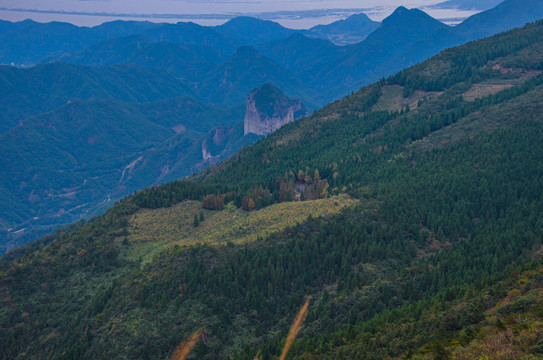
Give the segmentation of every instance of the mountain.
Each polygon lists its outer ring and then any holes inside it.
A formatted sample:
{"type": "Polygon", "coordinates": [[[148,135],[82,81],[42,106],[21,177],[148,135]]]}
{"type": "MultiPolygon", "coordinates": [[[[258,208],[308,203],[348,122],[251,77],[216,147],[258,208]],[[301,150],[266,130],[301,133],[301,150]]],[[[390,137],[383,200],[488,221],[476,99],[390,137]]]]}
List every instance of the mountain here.
{"type": "Polygon", "coordinates": [[[380,24],[371,20],[367,15],[361,13],[352,15],[346,19],[337,21],[327,25],[319,25],[303,32],[305,36],[316,38],[326,39],[335,44],[340,45],[354,44],[362,41],[366,39],[368,35],[379,28],[380,24]]]}
{"type": "MultiPolygon", "coordinates": [[[[117,21],[106,22],[91,28],[88,31],[93,34],[94,38],[93,41],[111,39],[133,35],[141,34],[152,29],[159,28],[165,24],[146,21],[127,21],[115,20],[117,21]]],[[[85,27],[81,28],[85,30],[85,27]]]]}
{"type": "MultiPolygon", "coordinates": [[[[60,56],[46,59],[42,62],[64,62],[72,64],[98,66],[114,65],[118,64],[135,65],[158,69],[165,73],[169,73],[192,87],[191,93],[203,100],[213,103],[230,106],[241,104],[252,89],[270,81],[280,86],[282,90],[293,96],[302,98],[314,108],[313,93],[303,83],[289,72],[266,57],[261,55],[253,47],[241,47],[229,58],[225,59],[212,47],[162,42],[154,42],[138,35],[104,41],[78,52],[64,54],[60,56]]],[[[286,59],[284,51],[279,50],[278,59],[286,59]]],[[[295,62],[300,61],[300,54],[292,54],[295,62]]],[[[312,56],[316,55],[315,50],[322,51],[311,47],[312,56]]],[[[296,68],[297,63],[292,63],[288,68],[296,68]]],[[[313,42],[319,42],[323,40],[309,40],[313,42]]],[[[273,48],[270,53],[274,52],[273,48]]]]}
{"type": "Polygon", "coordinates": [[[127,102],[149,102],[193,94],[188,86],[163,70],[134,66],[94,67],[55,63],[37,66],[32,68],[24,69],[7,66],[0,66],[0,133],[3,133],[28,117],[52,110],[73,100],[108,99],[115,99],[127,102]]]}
{"type": "Polygon", "coordinates": [[[388,17],[383,20],[379,29],[369,35],[366,43],[370,45],[381,46],[386,42],[393,41],[390,45],[395,49],[398,47],[404,47],[416,40],[427,37],[430,34],[448,27],[446,25],[433,18],[424,12],[418,9],[410,9],[400,6],[388,17]]]}
{"type": "Polygon", "coordinates": [[[283,126],[309,114],[307,109],[300,100],[292,100],[288,98],[276,87],[267,83],[249,93],[246,103],[246,108],[244,122],[244,134],[267,135],[275,131],[283,126]]]}
{"type": "MultiPolygon", "coordinates": [[[[0,261],[0,351],[2,357],[126,358],[169,359],[177,347],[192,336],[197,342],[188,359],[273,359],[280,355],[292,321],[304,303],[303,326],[288,354],[294,359],[475,358],[540,358],[539,323],[541,319],[543,200],[543,162],[543,114],[540,110],[543,93],[543,21],[443,52],[431,59],[364,88],[274,132],[222,162],[190,178],[142,190],[122,200],[103,215],[63,229],[32,244],[6,254],[0,261]]],[[[225,129],[216,129],[205,139],[223,145],[225,129]]]]}
{"type": "Polygon", "coordinates": [[[269,58],[282,67],[291,72],[297,77],[305,83],[308,84],[316,80],[314,73],[317,69],[321,68],[333,61],[344,53],[344,49],[331,43],[330,41],[321,39],[311,38],[301,34],[297,33],[284,40],[279,40],[259,45],[255,48],[265,56],[269,58]]]}
{"type": "Polygon", "coordinates": [[[83,50],[72,53],[66,53],[59,56],[43,59],[42,63],[59,62],[82,65],[99,66],[125,64],[132,64],[154,68],[159,68],[187,81],[199,81],[208,72],[210,68],[224,60],[214,48],[210,47],[161,42],[153,42],[139,35],[133,35],[126,37],[122,37],[103,41],[83,50]]]}
{"type": "MultiPolygon", "coordinates": [[[[0,133],[5,133],[30,117],[49,112],[76,100],[91,101],[102,99],[116,100],[125,103],[154,102],[187,95],[201,102],[216,104],[221,108],[238,106],[244,103],[249,92],[265,83],[272,83],[289,97],[300,99],[310,109],[317,108],[371,82],[430,57],[447,47],[466,41],[466,29],[478,29],[478,21],[466,20],[465,25],[453,28],[444,25],[420,11],[400,7],[361,43],[339,47],[326,40],[309,38],[299,33],[290,35],[281,28],[270,23],[244,18],[235,20],[221,28],[209,28],[190,23],[162,24],[112,22],[96,28],[75,28],[64,24],[2,23],[2,29],[8,33],[13,26],[41,31],[38,37],[47,43],[50,36],[58,43],[47,50],[85,46],[85,49],[48,57],[48,61],[62,61],[88,64],[92,66],[76,66],[56,63],[37,66],[30,69],[0,68],[0,81],[4,90],[0,104],[0,133]],[[235,48],[248,39],[231,38],[226,32],[235,33],[236,26],[251,29],[255,42],[275,37],[280,39],[250,47],[235,48]],[[88,47],[84,44],[112,35],[122,37],[101,41],[88,47]],[[138,64],[94,67],[95,64],[138,64]],[[141,35],[123,36],[127,32],[137,32],[141,35]]],[[[174,179],[218,161],[256,138],[246,139],[237,124],[223,124],[224,128],[214,130],[219,124],[212,127],[171,135],[171,147],[176,154],[168,152],[165,140],[154,145],[148,156],[154,158],[144,163],[149,169],[149,176],[144,170],[134,172],[143,178],[129,177],[134,188],[174,179]],[[204,138],[210,134],[229,134],[214,149],[209,140],[203,148],[204,138]]],[[[27,206],[4,229],[19,229],[20,219],[32,213],[27,206]]],[[[23,209],[26,199],[13,200],[13,194],[5,194],[5,204],[17,204],[17,209],[23,209]]],[[[537,3],[524,3],[519,12],[537,14],[537,3]]],[[[492,26],[499,22],[497,8],[476,16],[493,18],[492,26]]],[[[515,4],[509,1],[499,6],[515,4]]]]}
{"type": "Polygon", "coordinates": [[[202,26],[191,22],[181,22],[174,24],[163,24],[162,26],[144,31],[141,35],[155,42],[178,43],[188,45],[192,45],[212,47],[219,51],[222,55],[227,56],[231,55],[241,44],[237,40],[221,34],[211,27],[202,26]]]}
{"type": "Polygon", "coordinates": [[[470,40],[477,39],[488,36],[517,27],[522,26],[527,23],[535,21],[543,18],[543,2],[536,0],[505,0],[495,7],[487,11],[474,15],[455,27],[455,31],[465,38],[470,40]]]}
{"type": "MultiPolygon", "coordinates": [[[[411,45],[427,38],[432,34],[449,27],[417,9],[408,10],[404,7],[399,7],[388,17],[384,19],[379,29],[370,34],[366,40],[357,44],[346,46],[343,54],[326,66],[316,71],[314,83],[309,83],[314,86],[320,91],[325,92],[329,98],[345,93],[359,84],[367,84],[402,69],[397,59],[407,52],[411,45]]],[[[423,57],[416,57],[411,60],[413,64],[425,59],[423,57]]]]}
{"type": "Polygon", "coordinates": [[[74,25],[66,23],[53,22],[46,24],[41,24],[30,20],[26,20],[6,28],[0,35],[0,54],[2,54],[0,62],[4,64],[27,64],[49,55],[57,54],[61,51],[68,51],[86,46],[83,38],[79,36],[79,28],[74,25]]]}
{"type": "Polygon", "coordinates": [[[247,45],[255,45],[271,41],[283,39],[288,37],[296,32],[296,30],[288,29],[275,22],[267,20],[262,20],[250,17],[236,17],[219,26],[215,27],[215,30],[227,37],[239,40],[240,44],[247,45]]]}
{"type": "MultiPolygon", "coordinates": [[[[103,41],[130,36],[139,35],[153,42],[182,44],[187,45],[212,47],[223,56],[231,56],[239,46],[256,44],[285,38],[293,34],[295,30],[287,29],[274,22],[245,17],[238,17],[218,27],[207,27],[198,25],[194,23],[161,24],[148,22],[126,21],[117,21],[109,22],[93,27],[78,27],[71,24],[58,22],[40,23],[29,20],[13,23],[4,21],[0,25],[0,64],[30,65],[36,63],[45,58],[54,58],[67,53],[77,52],[103,41]]],[[[118,41],[109,44],[119,44],[118,41]]]]}
{"type": "Polygon", "coordinates": [[[82,49],[102,40],[141,33],[147,30],[161,26],[152,22],[117,21],[106,23],[92,28],[82,27],[77,27],[71,24],[58,22],[40,23],[29,20],[14,23],[8,22],[3,22],[0,32],[0,64],[7,64],[26,65],[35,63],[41,59],[50,56],[57,56],[63,53],[82,49]]]}
{"type": "Polygon", "coordinates": [[[231,55],[241,44],[232,38],[223,36],[211,28],[202,26],[192,23],[160,24],[148,22],[122,21],[109,22],[92,28],[75,26],[67,23],[54,22],[42,24],[30,20],[26,20],[21,22],[4,24],[0,33],[0,63],[6,64],[25,65],[33,64],[43,59],[82,50],[102,41],[134,35],[140,35],[154,42],[160,42],[179,43],[189,45],[209,46],[226,55],[231,55]]]}
{"type": "Polygon", "coordinates": [[[279,88],[288,96],[303,99],[309,106],[314,107],[312,100],[313,93],[302,82],[289,72],[285,70],[266,57],[257,52],[254,48],[249,46],[239,48],[232,57],[212,69],[203,82],[199,90],[199,94],[209,102],[223,105],[232,106],[239,104],[244,103],[247,95],[251,90],[269,82],[279,88]]]}
{"type": "MultiPolygon", "coordinates": [[[[448,27],[419,10],[400,7],[363,41],[354,44],[341,47],[317,38],[309,39],[301,33],[286,29],[275,23],[246,17],[236,18],[218,27],[205,27],[190,23],[166,24],[141,30],[141,34],[102,42],[85,49],[47,58],[46,61],[61,61],[92,65],[120,63],[162,68],[190,84],[200,100],[231,106],[242,103],[249,91],[267,81],[273,82],[290,96],[301,98],[309,107],[314,108],[330,102],[378,79],[424,60],[444,49],[491,34],[497,29],[504,30],[538,17],[540,4],[535,2],[516,3],[521,0],[509,0],[496,8],[477,14],[455,27],[448,27]],[[246,43],[254,44],[255,49],[274,63],[260,66],[255,63],[262,60],[256,52],[252,65],[243,70],[246,75],[238,74],[239,79],[229,79],[232,75],[229,71],[240,66],[236,62],[247,63],[236,49],[246,43]],[[274,74],[268,75],[262,73],[267,66],[274,74]],[[504,13],[513,14],[515,21],[511,21],[504,13]]],[[[365,26],[376,26],[362,14],[344,21],[313,29],[348,36],[351,28],[359,30],[365,26]]],[[[310,32],[302,32],[310,37],[315,35],[310,32]]]]}

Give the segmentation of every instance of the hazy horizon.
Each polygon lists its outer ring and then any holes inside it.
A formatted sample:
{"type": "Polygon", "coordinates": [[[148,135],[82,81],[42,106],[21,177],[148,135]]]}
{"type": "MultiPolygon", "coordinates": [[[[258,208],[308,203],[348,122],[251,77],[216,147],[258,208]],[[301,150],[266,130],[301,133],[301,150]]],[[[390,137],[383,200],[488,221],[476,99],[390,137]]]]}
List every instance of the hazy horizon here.
{"type": "Polygon", "coordinates": [[[67,22],[80,26],[93,26],[113,20],[134,20],[160,22],[192,21],[204,25],[217,25],[225,22],[233,17],[245,15],[275,21],[287,27],[300,29],[328,23],[345,18],[355,13],[363,12],[377,22],[390,15],[399,5],[409,8],[419,8],[445,23],[454,24],[477,12],[455,9],[441,9],[434,6],[444,1],[442,0],[407,0],[403,1],[391,0],[342,0],[338,1],[328,0],[305,0],[283,1],[257,0],[221,1],[211,0],[207,1],[181,0],[134,1],[126,0],[57,0],[45,2],[37,0],[4,0],[0,9],[0,19],[10,21],[19,21],[30,19],[40,22],[60,21],[67,22]]]}

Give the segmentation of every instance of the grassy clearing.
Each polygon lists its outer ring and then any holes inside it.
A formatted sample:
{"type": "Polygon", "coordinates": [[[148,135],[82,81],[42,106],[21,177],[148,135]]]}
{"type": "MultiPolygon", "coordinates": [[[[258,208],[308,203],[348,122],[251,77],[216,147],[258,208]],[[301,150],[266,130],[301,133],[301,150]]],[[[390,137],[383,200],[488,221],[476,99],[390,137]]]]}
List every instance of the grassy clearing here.
{"type": "Polygon", "coordinates": [[[387,86],[383,86],[382,91],[382,95],[377,103],[372,108],[373,111],[399,111],[407,105],[412,109],[416,108],[419,101],[425,98],[439,95],[443,92],[426,92],[419,90],[415,91],[414,94],[406,98],[403,97],[403,87],[395,85],[389,85],[387,86]]]}
{"type": "Polygon", "coordinates": [[[258,211],[248,212],[238,209],[226,209],[219,211],[203,210],[199,201],[186,201],[169,208],[141,210],[130,219],[128,239],[134,246],[130,257],[135,258],[151,256],[166,246],[175,244],[183,246],[188,246],[202,243],[209,244],[241,243],[254,241],[259,237],[265,237],[272,233],[279,231],[303,221],[310,215],[314,217],[336,213],[345,206],[353,205],[357,201],[345,195],[312,201],[282,203],[273,205],[258,211]],[[199,215],[202,210],[205,218],[196,228],[193,224],[194,214],[199,215]]]}
{"type": "Polygon", "coordinates": [[[465,101],[472,101],[476,99],[495,94],[505,89],[521,85],[525,82],[538,75],[542,72],[533,70],[531,71],[525,71],[509,72],[505,70],[501,76],[479,83],[473,84],[471,88],[462,95],[465,101]]]}

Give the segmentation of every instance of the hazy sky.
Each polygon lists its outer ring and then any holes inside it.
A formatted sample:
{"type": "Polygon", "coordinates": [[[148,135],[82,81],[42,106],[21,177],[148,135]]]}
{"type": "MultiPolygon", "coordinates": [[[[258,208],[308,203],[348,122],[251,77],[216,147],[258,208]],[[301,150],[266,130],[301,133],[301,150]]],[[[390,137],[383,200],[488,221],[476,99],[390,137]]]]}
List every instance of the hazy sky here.
{"type": "Polygon", "coordinates": [[[375,20],[381,20],[392,12],[397,7],[401,5],[411,8],[415,7],[420,8],[437,18],[449,23],[453,23],[474,13],[467,11],[437,9],[432,6],[445,0],[278,0],[167,0],[0,0],[0,19],[18,21],[28,18],[43,22],[54,21],[65,21],[80,25],[90,26],[117,19],[129,19],[159,21],[165,22],[192,21],[202,24],[208,25],[221,23],[234,16],[244,14],[273,20],[292,28],[310,27],[322,23],[328,23],[358,12],[364,12],[375,20]]]}

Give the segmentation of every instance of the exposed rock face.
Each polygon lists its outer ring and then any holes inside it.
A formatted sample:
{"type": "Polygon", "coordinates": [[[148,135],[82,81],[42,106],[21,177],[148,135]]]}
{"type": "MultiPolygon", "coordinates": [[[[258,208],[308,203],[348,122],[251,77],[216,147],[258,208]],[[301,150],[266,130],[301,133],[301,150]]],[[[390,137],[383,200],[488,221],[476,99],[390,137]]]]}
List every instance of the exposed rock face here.
{"type": "Polygon", "coordinates": [[[307,109],[300,100],[292,100],[287,97],[276,87],[270,84],[264,84],[259,88],[255,89],[249,94],[246,104],[246,110],[244,122],[244,135],[251,133],[258,135],[266,135],[273,132],[286,124],[294,121],[309,114],[307,109]]]}
{"type": "Polygon", "coordinates": [[[225,149],[229,140],[233,130],[222,125],[214,128],[208,133],[206,138],[202,142],[202,159],[206,162],[210,164],[214,164],[218,163],[221,159],[221,154],[225,149]],[[218,154],[213,156],[213,153],[218,154]]]}

